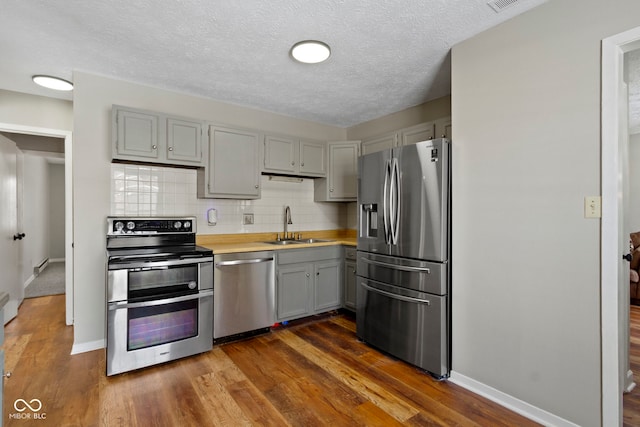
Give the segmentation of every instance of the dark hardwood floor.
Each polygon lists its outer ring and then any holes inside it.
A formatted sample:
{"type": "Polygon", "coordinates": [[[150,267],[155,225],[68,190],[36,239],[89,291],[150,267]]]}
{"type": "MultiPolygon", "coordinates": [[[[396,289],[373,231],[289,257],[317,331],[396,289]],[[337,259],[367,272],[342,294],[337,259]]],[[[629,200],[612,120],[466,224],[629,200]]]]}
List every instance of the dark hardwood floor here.
{"type": "Polygon", "coordinates": [[[630,305],[630,333],[631,337],[630,350],[630,363],[631,369],[634,373],[634,380],[637,385],[630,393],[625,394],[623,398],[624,406],[624,426],[633,427],[640,426],[640,306],[630,305]]]}
{"type": "MultiPolygon", "coordinates": [[[[64,295],[25,299],[17,317],[5,327],[6,369],[14,374],[5,381],[4,420],[7,426],[204,426],[211,425],[334,426],[373,425],[488,426],[527,426],[536,424],[498,405],[446,381],[439,382],[414,367],[384,355],[357,341],[353,319],[340,315],[277,329],[271,333],[242,341],[220,345],[207,353],[158,366],[107,378],[105,374],[105,356],[102,350],[70,356],[73,337],[72,328],[64,325],[64,295]],[[39,399],[42,404],[38,420],[10,417],[17,412],[12,406],[17,399],[39,399]]],[[[637,341],[634,348],[634,362],[639,369],[640,352],[637,341]]],[[[634,313],[637,325],[634,330],[640,335],[640,311],[634,313]]],[[[629,423],[637,420],[636,413],[629,416],[629,423]]]]}

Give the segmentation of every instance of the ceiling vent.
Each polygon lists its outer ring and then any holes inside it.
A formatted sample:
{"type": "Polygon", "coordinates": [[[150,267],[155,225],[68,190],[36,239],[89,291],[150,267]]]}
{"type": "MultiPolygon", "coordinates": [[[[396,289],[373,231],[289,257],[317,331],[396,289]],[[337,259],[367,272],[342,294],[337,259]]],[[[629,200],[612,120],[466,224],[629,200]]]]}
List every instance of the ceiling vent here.
{"type": "Polygon", "coordinates": [[[487,3],[487,4],[497,13],[501,12],[507,8],[517,3],[519,1],[517,0],[492,0],[487,3]]]}

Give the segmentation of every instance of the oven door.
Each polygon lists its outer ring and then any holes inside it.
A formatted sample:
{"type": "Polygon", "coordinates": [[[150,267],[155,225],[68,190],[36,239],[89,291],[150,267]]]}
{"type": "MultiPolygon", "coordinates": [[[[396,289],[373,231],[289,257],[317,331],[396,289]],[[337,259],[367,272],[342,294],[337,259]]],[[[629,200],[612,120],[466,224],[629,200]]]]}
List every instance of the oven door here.
{"type": "Polygon", "coordinates": [[[161,363],[210,350],[212,346],[213,298],[213,290],[204,290],[197,293],[163,299],[157,299],[131,303],[124,301],[107,303],[107,376],[161,363]]]}

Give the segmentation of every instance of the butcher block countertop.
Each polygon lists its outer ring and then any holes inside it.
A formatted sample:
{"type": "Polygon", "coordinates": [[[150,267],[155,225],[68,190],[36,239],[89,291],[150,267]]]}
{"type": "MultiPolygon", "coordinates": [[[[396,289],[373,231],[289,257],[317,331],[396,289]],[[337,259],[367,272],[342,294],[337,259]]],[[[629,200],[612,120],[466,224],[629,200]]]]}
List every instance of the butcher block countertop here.
{"type": "Polygon", "coordinates": [[[318,231],[295,231],[296,236],[300,233],[303,239],[323,239],[332,240],[328,242],[303,243],[284,245],[274,245],[263,242],[276,240],[277,233],[273,232],[269,233],[216,234],[200,235],[196,235],[196,244],[213,250],[214,254],[219,254],[273,250],[283,250],[336,245],[345,245],[356,246],[356,230],[322,230],[318,231]]]}

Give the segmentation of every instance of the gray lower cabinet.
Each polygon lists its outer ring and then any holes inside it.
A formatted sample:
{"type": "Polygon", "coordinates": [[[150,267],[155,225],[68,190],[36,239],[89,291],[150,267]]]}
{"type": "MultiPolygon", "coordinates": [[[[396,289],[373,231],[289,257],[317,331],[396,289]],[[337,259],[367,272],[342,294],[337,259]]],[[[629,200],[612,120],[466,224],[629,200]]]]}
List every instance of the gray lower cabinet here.
{"type": "Polygon", "coordinates": [[[291,320],[336,309],[340,308],[342,304],[343,280],[343,271],[342,248],[338,246],[328,246],[326,247],[279,251],[277,255],[277,278],[276,289],[277,311],[277,321],[291,320]]]}
{"type": "Polygon", "coordinates": [[[256,199],[260,199],[260,134],[253,131],[213,125],[209,129],[209,143],[207,147],[207,161],[204,168],[197,171],[198,189],[198,198],[256,199]]]}
{"type": "Polygon", "coordinates": [[[343,307],[350,310],[355,311],[356,309],[357,282],[356,275],[356,248],[352,247],[345,247],[345,257],[344,280],[344,302],[343,307]]]}
{"type": "Polygon", "coordinates": [[[171,116],[161,113],[114,105],[112,109],[112,160],[138,161],[140,162],[199,167],[204,165],[203,148],[202,144],[203,122],[198,120],[171,116]]]}

